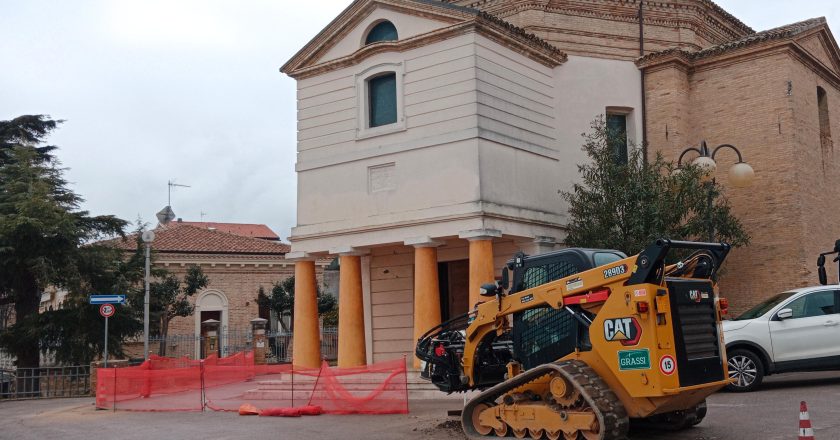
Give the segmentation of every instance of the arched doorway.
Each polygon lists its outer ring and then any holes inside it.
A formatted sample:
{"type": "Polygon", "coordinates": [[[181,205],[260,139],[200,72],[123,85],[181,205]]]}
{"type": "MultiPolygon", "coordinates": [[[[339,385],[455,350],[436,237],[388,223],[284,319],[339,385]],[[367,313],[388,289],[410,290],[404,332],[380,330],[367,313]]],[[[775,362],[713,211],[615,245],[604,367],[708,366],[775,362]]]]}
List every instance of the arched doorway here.
{"type": "MultiPolygon", "coordinates": [[[[214,319],[220,321],[219,350],[220,348],[219,356],[226,356],[227,339],[228,321],[228,302],[227,298],[223,292],[214,289],[202,292],[196,299],[194,314],[195,320],[195,333],[197,341],[199,336],[203,336],[202,334],[201,323],[209,319],[214,319]]],[[[195,359],[201,358],[201,342],[195,343],[195,359]]]]}

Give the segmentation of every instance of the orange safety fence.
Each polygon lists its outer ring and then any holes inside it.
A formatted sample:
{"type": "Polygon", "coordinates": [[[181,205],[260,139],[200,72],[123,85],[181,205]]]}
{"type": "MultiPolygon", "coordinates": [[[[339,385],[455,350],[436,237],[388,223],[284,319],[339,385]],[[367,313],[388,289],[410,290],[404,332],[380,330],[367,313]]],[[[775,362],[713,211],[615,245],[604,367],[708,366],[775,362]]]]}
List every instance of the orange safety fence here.
{"type": "Polygon", "coordinates": [[[265,415],[272,413],[284,413],[283,409],[308,408],[307,414],[314,406],[329,414],[391,414],[408,412],[408,398],[405,359],[382,362],[363,367],[341,369],[329,367],[325,362],[320,369],[307,369],[288,365],[255,365],[253,353],[249,351],[222,358],[212,356],[196,362],[187,358],[166,358],[154,356],[139,366],[123,368],[97,368],[96,408],[135,411],[201,411],[207,408],[217,411],[238,411],[243,405],[255,407],[259,411],[268,410],[265,415]]]}
{"type": "Polygon", "coordinates": [[[330,368],[326,362],[323,363],[308,405],[321,407],[326,414],[408,414],[406,362],[403,358],[366,366],[340,369],[330,368]]]}

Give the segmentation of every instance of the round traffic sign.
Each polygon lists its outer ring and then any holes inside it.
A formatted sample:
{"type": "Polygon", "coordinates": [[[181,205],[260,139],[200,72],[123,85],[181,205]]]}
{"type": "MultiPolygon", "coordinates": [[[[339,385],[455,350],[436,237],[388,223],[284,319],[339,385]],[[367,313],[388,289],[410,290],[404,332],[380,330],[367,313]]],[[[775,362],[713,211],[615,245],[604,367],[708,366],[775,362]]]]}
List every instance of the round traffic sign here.
{"type": "Polygon", "coordinates": [[[112,304],[102,304],[99,309],[101,316],[108,318],[114,315],[116,309],[115,308],[112,304]]]}
{"type": "Polygon", "coordinates": [[[659,365],[661,372],[665,375],[671,375],[675,372],[676,368],[676,362],[674,358],[670,355],[665,355],[661,357],[659,365]]]}

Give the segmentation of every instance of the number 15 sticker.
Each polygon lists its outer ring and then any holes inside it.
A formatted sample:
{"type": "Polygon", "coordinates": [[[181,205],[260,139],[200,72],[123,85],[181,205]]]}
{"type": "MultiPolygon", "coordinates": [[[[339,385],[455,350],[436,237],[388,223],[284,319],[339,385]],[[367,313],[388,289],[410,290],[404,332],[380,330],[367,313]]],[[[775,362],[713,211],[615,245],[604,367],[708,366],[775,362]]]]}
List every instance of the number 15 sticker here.
{"type": "Polygon", "coordinates": [[[676,362],[674,358],[670,355],[665,355],[661,357],[659,364],[660,370],[664,375],[670,376],[675,372],[676,368],[676,362]]]}

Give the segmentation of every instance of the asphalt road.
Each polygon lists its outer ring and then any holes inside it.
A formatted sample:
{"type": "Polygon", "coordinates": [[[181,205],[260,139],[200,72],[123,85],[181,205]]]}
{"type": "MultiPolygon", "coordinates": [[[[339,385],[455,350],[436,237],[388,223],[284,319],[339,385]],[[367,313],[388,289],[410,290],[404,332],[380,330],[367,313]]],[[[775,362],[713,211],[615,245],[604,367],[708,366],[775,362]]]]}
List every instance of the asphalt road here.
{"type": "MultiPolygon", "coordinates": [[[[245,417],[230,413],[152,413],[96,411],[92,399],[55,399],[38,401],[0,402],[0,439],[32,439],[87,440],[98,438],[152,440],[191,439],[337,439],[384,440],[409,438],[426,439],[463,439],[457,420],[446,416],[447,409],[459,409],[461,403],[458,399],[413,402],[409,415],[363,416],[321,416],[298,418],[245,417]]],[[[708,400],[709,411],[705,420],[695,428],[677,433],[666,433],[651,431],[631,433],[631,440],[797,439],[800,400],[805,400],[808,404],[817,440],[840,439],[840,372],[796,374],[771,377],[760,391],[746,394],[718,393],[708,400]]]]}

